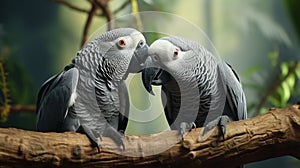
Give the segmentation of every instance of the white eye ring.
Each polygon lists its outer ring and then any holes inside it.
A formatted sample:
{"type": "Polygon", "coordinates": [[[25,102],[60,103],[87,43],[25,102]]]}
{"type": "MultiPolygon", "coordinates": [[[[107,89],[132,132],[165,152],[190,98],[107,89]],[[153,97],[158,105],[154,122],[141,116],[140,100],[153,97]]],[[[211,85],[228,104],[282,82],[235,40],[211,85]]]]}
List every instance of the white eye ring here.
{"type": "Polygon", "coordinates": [[[138,45],[140,48],[144,46],[146,43],[144,41],[140,41],[138,44],[138,45]]]}
{"type": "Polygon", "coordinates": [[[120,39],[117,44],[118,44],[119,47],[125,47],[127,45],[126,40],[122,39],[120,39]]]}

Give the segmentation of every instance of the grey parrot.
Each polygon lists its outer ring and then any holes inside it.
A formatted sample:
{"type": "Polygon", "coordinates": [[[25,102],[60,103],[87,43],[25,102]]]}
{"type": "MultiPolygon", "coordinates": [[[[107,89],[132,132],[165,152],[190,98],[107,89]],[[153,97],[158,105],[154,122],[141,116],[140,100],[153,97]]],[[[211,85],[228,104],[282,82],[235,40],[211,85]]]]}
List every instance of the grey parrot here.
{"type": "Polygon", "coordinates": [[[38,94],[37,103],[37,116],[36,127],[37,131],[46,132],[64,132],[68,131],[85,133],[92,143],[100,152],[98,138],[105,136],[111,137],[118,145],[123,146],[122,134],[118,130],[125,130],[129,111],[129,103],[127,89],[124,81],[127,77],[129,73],[135,73],[141,71],[145,60],[148,56],[148,46],[143,35],[135,29],[129,28],[119,28],[104,33],[94,40],[89,42],[86,46],[79,51],[70,65],[66,66],[62,72],[50,78],[42,85],[38,94]]]}
{"type": "Polygon", "coordinates": [[[144,86],[148,92],[154,94],[151,85],[161,85],[162,89],[162,100],[166,117],[169,124],[173,130],[179,130],[182,136],[188,130],[192,129],[194,125],[197,127],[205,127],[202,135],[206,134],[210,130],[217,126],[220,130],[223,137],[226,130],[226,122],[246,119],[247,115],[246,102],[244,94],[237,73],[231,67],[223,61],[217,59],[214,55],[201,45],[193,41],[179,37],[173,36],[160,38],[152,43],[148,50],[149,56],[146,61],[142,74],[142,78],[144,86]]]}

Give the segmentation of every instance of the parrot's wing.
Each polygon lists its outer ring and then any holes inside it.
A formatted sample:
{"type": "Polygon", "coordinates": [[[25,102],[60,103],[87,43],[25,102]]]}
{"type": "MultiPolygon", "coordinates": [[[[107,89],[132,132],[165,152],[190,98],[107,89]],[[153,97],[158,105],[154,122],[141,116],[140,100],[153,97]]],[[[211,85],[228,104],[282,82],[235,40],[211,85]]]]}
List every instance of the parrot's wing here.
{"type": "Polygon", "coordinates": [[[247,113],[245,96],[243,92],[242,87],[236,72],[231,68],[231,66],[222,61],[218,63],[218,84],[222,84],[218,86],[221,92],[225,91],[222,95],[226,94],[226,99],[223,113],[221,116],[215,117],[215,119],[211,121],[206,124],[202,134],[200,137],[201,140],[205,140],[210,134],[206,134],[216,126],[218,126],[221,131],[221,133],[224,137],[226,130],[226,123],[229,121],[235,121],[245,119],[247,118],[247,113]]]}
{"type": "Polygon", "coordinates": [[[64,120],[67,116],[68,110],[74,103],[76,96],[76,90],[79,74],[78,70],[75,68],[71,68],[70,70],[64,71],[57,75],[52,77],[43,84],[40,90],[38,95],[37,108],[37,124],[36,126],[38,131],[46,131],[44,132],[53,131],[61,131],[64,120]]]}
{"type": "Polygon", "coordinates": [[[162,103],[164,107],[165,115],[169,125],[171,126],[171,129],[180,129],[175,127],[177,127],[174,123],[179,113],[180,109],[181,101],[181,97],[180,90],[178,84],[174,78],[172,77],[170,77],[169,82],[161,86],[161,97],[162,103]]]}
{"type": "Polygon", "coordinates": [[[125,82],[126,81],[122,81],[120,84],[119,89],[120,109],[119,119],[118,130],[123,131],[125,132],[128,121],[129,113],[129,105],[130,107],[128,92],[125,82]]]}
{"type": "Polygon", "coordinates": [[[170,92],[163,86],[165,85],[162,85],[161,92],[161,97],[162,103],[164,106],[165,115],[169,125],[171,125],[174,121],[175,118],[172,117],[172,112],[173,114],[174,109],[171,109],[175,106],[172,105],[173,100],[172,102],[172,97],[170,96],[170,92]]]}
{"type": "MultiPolygon", "coordinates": [[[[247,114],[246,101],[244,93],[242,89],[241,82],[240,84],[239,78],[236,72],[232,69],[230,65],[225,63],[226,62],[220,62],[218,65],[218,70],[221,71],[220,73],[223,80],[225,84],[225,87],[227,92],[226,97],[227,95],[227,102],[232,112],[233,111],[237,115],[237,119],[234,120],[240,120],[245,119],[247,118],[247,114]]],[[[230,116],[228,117],[232,117],[234,116],[230,116]]]]}
{"type": "MultiPolygon", "coordinates": [[[[51,85],[55,79],[60,78],[59,76],[63,75],[62,74],[62,73],[55,75],[51,77],[46,81],[43,83],[39,91],[37,99],[37,105],[36,103],[37,109],[41,108],[40,107],[40,105],[42,101],[45,96],[45,95],[48,91],[51,85]]],[[[38,109],[37,111],[38,113],[38,109]]]]}

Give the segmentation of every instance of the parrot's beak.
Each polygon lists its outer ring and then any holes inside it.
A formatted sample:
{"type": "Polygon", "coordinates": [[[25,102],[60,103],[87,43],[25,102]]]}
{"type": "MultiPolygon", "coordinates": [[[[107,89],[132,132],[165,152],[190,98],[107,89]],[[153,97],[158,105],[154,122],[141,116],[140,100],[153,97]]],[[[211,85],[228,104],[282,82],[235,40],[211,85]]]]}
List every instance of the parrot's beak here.
{"type": "Polygon", "coordinates": [[[144,62],[145,62],[148,56],[148,48],[149,48],[147,44],[145,44],[141,47],[142,46],[137,46],[136,50],[134,51],[134,55],[132,57],[130,61],[129,66],[126,73],[123,78],[125,80],[127,77],[129,73],[136,73],[141,72],[144,66],[144,62]]]}
{"type": "Polygon", "coordinates": [[[146,44],[142,47],[137,46],[139,47],[137,47],[132,58],[130,62],[129,67],[128,69],[129,73],[135,73],[139,72],[143,69],[144,65],[144,63],[146,60],[148,56],[148,48],[149,48],[147,44],[146,44]]]}
{"type": "Polygon", "coordinates": [[[142,72],[142,78],[143,84],[145,88],[150,94],[155,95],[152,89],[152,85],[160,85],[164,84],[170,80],[170,74],[166,71],[161,68],[153,62],[151,56],[150,58],[149,56],[145,62],[144,68],[142,72]]]}

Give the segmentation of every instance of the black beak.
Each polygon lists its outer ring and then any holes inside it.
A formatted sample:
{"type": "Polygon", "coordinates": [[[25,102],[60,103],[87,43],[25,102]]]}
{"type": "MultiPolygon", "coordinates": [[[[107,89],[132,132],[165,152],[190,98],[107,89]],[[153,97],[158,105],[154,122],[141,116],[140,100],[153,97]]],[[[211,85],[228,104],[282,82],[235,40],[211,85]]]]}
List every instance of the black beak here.
{"type": "Polygon", "coordinates": [[[152,89],[152,85],[162,85],[166,83],[170,80],[170,75],[169,73],[158,66],[153,62],[151,57],[148,57],[146,61],[145,60],[144,68],[142,72],[142,78],[143,84],[145,88],[150,94],[155,95],[152,89]]]}
{"type": "Polygon", "coordinates": [[[136,73],[141,72],[144,66],[144,62],[145,62],[148,56],[148,45],[141,41],[136,48],[135,52],[130,61],[129,66],[126,73],[123,78],[125,80],[127,77],[129,73],[136,73]]]}
{"type": "Polygon", "coordinates": [[[135,73],[139,72],[143,69],[144,65],[144,63],[146,60],[148,56],[148,45],[141,42],[140,43],[137,47],[131,60],[129,65],[128,72],[131,73],[135,73]]]}

